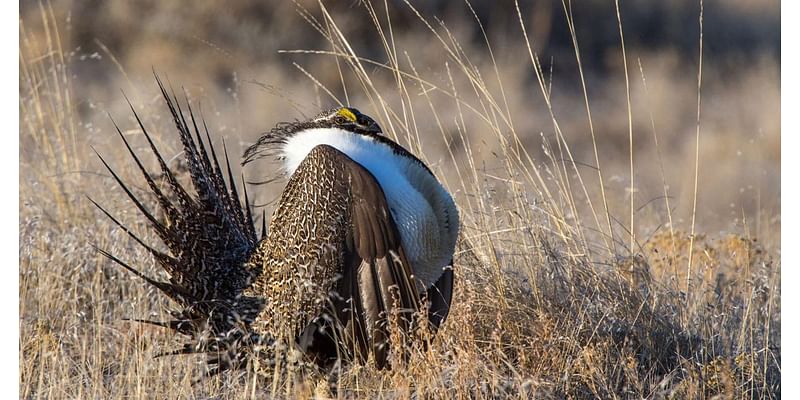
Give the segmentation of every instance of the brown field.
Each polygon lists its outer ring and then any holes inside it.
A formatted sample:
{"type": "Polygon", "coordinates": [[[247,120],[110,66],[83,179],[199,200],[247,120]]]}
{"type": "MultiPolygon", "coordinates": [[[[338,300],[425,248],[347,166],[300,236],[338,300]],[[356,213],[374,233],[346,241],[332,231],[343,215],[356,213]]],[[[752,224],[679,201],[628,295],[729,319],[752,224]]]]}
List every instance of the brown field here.
{"type": "MultiPolygon", "coordinates": [[[[21,398],[286,398],[324,396],[379,398],[781,398],[780,105],[780,4],[772,0],[705,1],[703,15],[702,81],[699,86],[700,5],[691,1],[621,3],[618,21],[614,1],[589,0],[570,6],[554,1],[512,2],[493,8],[477,4],[434,1],[413,6],[403,2],[232,2],[124,1],[99,2],[56,0],[51,3],[20,2],[20,298],[19,389],[21,398]],[[220,145],[223,138],[234,159],[262,133],[281,121],[301,119],[338,104],[349,104],[374,117],[387,132],[426,162],[453,193],[461,213],[462,227],[455,262],[457,285],[452,312],[429,350],[413,349],[409,362],[394,361],[391,371],[377,371],[371,364],[349,366],[339,377],[337,394],[326,392],[319,377],[285,377],[265,381],[245,372],[191,383],[204,369],[202,357],[153,357],[180,342],[166,332],[124,320],[163,316],[171,307],[167,299],[93,250],[92,244],[110,251],[153,277],[161,275],[151,257],[86,199],[91,196],[152,244],[158,240],[92,152],[92,147],[143,194],[144,186],[111,123],[110,115],[143,156],[146,145],[120,89],[144,118],[162,152],[177,166],[180,146],[152,76],[153,69],[187,94],[220,145]]],[[[254,185],[256,211],[269,214],[280,184],[254,185]]],[[[262,181],[273,173],[270,165],[249,165],[243,171],[248,181],[262,181]]]]}

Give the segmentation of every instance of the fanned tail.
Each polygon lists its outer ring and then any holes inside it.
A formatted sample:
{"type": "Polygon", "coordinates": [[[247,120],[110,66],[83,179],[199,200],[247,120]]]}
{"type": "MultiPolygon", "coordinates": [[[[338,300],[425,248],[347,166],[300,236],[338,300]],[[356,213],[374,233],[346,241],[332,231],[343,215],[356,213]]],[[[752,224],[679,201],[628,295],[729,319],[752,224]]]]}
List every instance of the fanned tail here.
{"type": "Polygon", "coordinates": [[[115,128],[146,182],[150,192],[164,215],[158,219],[144,202],[133,193],[128,186],[98,153],[99,158],[169,251],[165,253],[147,244],[95,201],[89,199],[116,224],[153,255],[157,262],[169,275],[167,283],[146,276],[118,257],[100,249],[101,254],[151,284],[177,303],[181,309],[172,313],[172,321],[138,321],[164,327],[190,338],[182,348],[159,355],[209,353],[207,375],[213,375],[240,364],[246,352],[241,349],[263,340],[248,330],[249,326],[264,307],[263,299],[241,294],[260,272],[261,264],[250,260],[258,241],[245,187],[244,193],[245,205],[241,205],[224,142],[223,153],[227,171],[223,173],[204,120],[196,118],[186,98],[188,120],[174,92],[170,95],[157,75],[157,82],[178,130],[195,195],[191,195],[178,180],[161,155],[133,106],[128,102],[135,118],[161,170],[160,178],[155,178],[147,170],[115,122],[115,128]],[[198,121],[207,140],[208,149],[204,143],[198,121]],[[157,180],[167,182],[162,190],[157,180]]]}

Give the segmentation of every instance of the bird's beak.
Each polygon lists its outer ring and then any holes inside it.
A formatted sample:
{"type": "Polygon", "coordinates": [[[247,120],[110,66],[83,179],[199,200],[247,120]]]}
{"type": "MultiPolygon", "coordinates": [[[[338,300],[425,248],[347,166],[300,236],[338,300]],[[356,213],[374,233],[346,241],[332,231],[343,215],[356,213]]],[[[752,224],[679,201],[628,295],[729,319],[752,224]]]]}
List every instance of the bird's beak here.
{"type": "Polygon", "coordinates": [[[382,130],[379,125],[375,122],[371,122],[367,127],[367,131],[370,133],[378,134],[382,134],[382,130]]]}

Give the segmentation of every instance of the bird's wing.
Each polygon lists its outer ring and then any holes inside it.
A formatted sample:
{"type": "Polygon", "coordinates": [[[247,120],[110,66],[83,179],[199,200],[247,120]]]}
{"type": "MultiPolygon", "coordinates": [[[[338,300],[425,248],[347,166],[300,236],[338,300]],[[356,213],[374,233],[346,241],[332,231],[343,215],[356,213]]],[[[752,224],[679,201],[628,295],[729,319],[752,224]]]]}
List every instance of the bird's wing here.
{"type": "MultiPolygon", "coordinates": [[[[338,210],[327,211],[324,205],[314,206],[293,204],[293,208],[303,213],[307,220],[314,220],[314,230],[318,236],[311,241],[328,241],[322,246],[340,249],[342,258],[332,261],[339,265],[338,278],[333,285],[335,293],[331,300],[340,331],[346,335],[345,340],[362,356],[368,352],[372,353],[379,368],[385,366],[387,359],[390,321],[394,321],[400,329],[406,332],[410,329],[413,314],[420,309],[420,297],[413,281],[411,268],[402,245],[400,235],[381,187],[369,171],[335,148],[327,145],[317,145],[307,156],[291,177],[283,197],[294,199],[314,190],[316,199],[337,199],[344,206],[338,210]]],[[[320,326],[313,321],[301,335],[300,344],[307,350],[330,353],[343,350],[329,348],[338,342],[330,339],[326,344],[319,336],[320,326]]],[[[279,204],[276,215],[286,212],[279,204]]],[[[273,232],[274,226],[269,234],[286,236],[285,233],[273,232]]]]}
{"type": "Polygon", "coordinates": [[[168,281],[164,282],[147,277],[133,268],[119,256],[100,250],[104,255],[158,288],[181,306],[183,310],[172,313],[176,320],[163,322],[145,321],[170,328],[194,338],[195,342],[188,344],[181,352],[202,352],[215,350],[198,341],[209,328],[213,337],[230,335],[231,331],[252,321],[264,306],[261,299],[242,296],[242,292],[250,283],[255,272],[248,269],[246,263],[256,245],[257,239],[251,214],[247,205],[241,205],[226,153],[227,183],[204,122],[196,120],[192,110],[188,107],[188,121],[174,94],[169,95],[159,79],[159,86],[176,125],[183,148],[184,156],[195,194],[191,194],[179,181],[179,177],[167,165],[135,111],[134,115],[161,170],[159,178],[147,171],[122,132],[116,129],[149,187],[149,196],[136,195],[101,156],[100,159],[117,182],[148,221],[149,225],[169,251],[163,252],[146,243],[112,216],[107,210],[95,203],[102,211],[150,252],[169,276],[168,281]],[[203,127],[209,148],[203,142],[198,123],[203,127]],[[161,210],[162,218],[150,210],[154,206],[161,210]]]}

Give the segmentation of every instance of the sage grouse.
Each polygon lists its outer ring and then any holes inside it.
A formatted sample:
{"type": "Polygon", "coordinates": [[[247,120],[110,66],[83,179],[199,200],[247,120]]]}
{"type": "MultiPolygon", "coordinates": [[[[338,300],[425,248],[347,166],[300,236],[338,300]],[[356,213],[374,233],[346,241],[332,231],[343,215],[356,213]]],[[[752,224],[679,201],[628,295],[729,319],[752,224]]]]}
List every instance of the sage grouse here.
{"type": "Polygon", "coordinates": [[[170,95],[157,76],[156,80],[177,127],[195,195],[189,193],[160,154],[134,109],[130,106],[161,169],[159,176],[149,173],[124,136],[117,130],[149,187],[153,200],[147,201],[133,193],[101,156],[101,160],[169,251],[165,253],[144,242],[99,205],[102,211],[151,253],[170,278],[163,282],[143,275],[119,257],[100,250],[107,257],[159,289],[180,306],[170,321],[139,321],[169,328],[188,338],[182,348],[162,354],[206,353],[208,365],[207,376],[251,362],[274,366],[276,348],[294,350],[305,363],[325,368],[338,360],[364,362],[372,358],[379,369],[388,366],[390,332],[396,328],[404,342],[417,337],[412,332],[425,321],[433,333],[448,315],[453,289],[452,261],[460,220],[452,198],[422,161],[384,135],[377,123],[354,108],[335,108],[305,122],[280,123],[246,150],[243,164],[265,156],[278,161],[289,178],[267,230],[262,222],[260,239],[256,233],[246,188],[242,206],[226,150],[224,173],[204,121],[196,119],[187,101],[185,114],[175,94],[170,95]]]}

